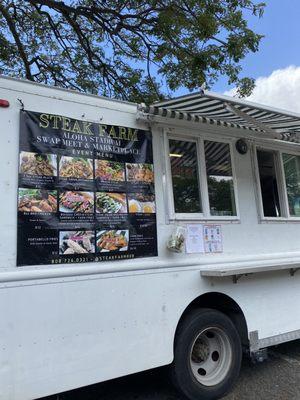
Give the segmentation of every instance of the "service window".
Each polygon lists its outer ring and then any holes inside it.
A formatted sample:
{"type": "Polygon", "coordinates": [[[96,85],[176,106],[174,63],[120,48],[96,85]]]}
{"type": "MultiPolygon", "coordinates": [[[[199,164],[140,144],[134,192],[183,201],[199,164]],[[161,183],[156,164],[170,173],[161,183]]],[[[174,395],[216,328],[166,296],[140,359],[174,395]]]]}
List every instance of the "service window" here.
{"type": "Polygon", "coordinates": [[[292,219],[297,220],[300,216],[300,156],[295,154],[291,154],[269,149],[257,149],[257,163],[260,187],[260,193],[263,211],[262,209],[263,217],[270,218],[292,219]]]}
{"type": "Polygon", "coordinates": [[[300,157],[295,155],[287,154],[282,154],[284,170],[285,179],[287,195],[289,212],[290,216],[296,217],[300,217],[300,157]]]}
{"type": "Polygon", "coordinates": [[[169,142],[169,154],[171,170],[174,204],[175,213],[201,213],[202,211],[200,195],[199,174],[198,166],[197,147],[196,142],[170,139],[169,142]]]}
{"type": "Polygon", "coordinates": [[[230,147],[228,143],[224,143],[209,141],[204,141],[205,158],[209,201],[210,214],[213,216],[237,216],[236,210],[233,175],[232,170],[230,147]]]}
{"type": "Polygon", "coordinates": [[[185,139],[175,136],[173,137],[168,137],[168,143],[169,161],[167,168],[169,177],[170,203],[170,215],[177,219],[237,219],[237,212],[235,192],[235,182],[232,165],[230,144],[223,142],[219,142],[197,138],[193,139],[185,139]]]}
{"type": "Polygon", "coordinates": [[[281,215],[280,199],[279,198],[278,183],[276,163],[276,155],[274,151],[257,150],[257,157],[259,176],[261,195],[262,202],[263,206],[263,213],[265,217],[280,217],[281,215]]]}

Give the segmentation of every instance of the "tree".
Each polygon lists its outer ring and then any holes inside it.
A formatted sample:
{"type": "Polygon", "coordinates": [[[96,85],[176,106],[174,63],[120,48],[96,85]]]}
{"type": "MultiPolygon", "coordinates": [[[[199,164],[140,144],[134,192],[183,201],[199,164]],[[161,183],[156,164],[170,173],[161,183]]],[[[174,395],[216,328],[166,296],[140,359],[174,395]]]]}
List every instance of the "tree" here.
{"type": "Polygon", "coordinates": [[[3,74],[25,77],[30,80],[135,101],[151,101],[167,97],[176,89],[182,86],[190,90],[198,88],[205,82],[209,88],[221,75],[227,76],[229,83],[237,85],[241,95],[249,94],[254,86],[253,78],[240,78],[241,70],[240,61],[250,52],[256,52],[262,36],[254,32],[248,27],[246,15],[250,13],[258,17],[262,15],[265,5],[251,0],[161,0],[146,1],[138,0],[119,1],[111,0],[67,0],[63,1],[47,0],[0,0],[0,67],[3,74]]]}

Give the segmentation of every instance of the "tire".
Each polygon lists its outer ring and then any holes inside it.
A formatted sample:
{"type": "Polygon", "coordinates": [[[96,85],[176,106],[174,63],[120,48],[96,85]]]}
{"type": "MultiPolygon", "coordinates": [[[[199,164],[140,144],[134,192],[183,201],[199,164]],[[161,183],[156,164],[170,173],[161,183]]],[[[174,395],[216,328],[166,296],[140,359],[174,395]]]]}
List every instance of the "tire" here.
{"type": "Polygon", "coordinates": [[[215,400],[221,398],[229,392],[238,377],[241,365],[242,351],[240,336],[231,320],[224,314],[218,311],[211,309],[197,309],[189,313],[179,325],[175,339],[174,360],[171,366],[171,379],[178,390],[190,400],[215,400]]]}

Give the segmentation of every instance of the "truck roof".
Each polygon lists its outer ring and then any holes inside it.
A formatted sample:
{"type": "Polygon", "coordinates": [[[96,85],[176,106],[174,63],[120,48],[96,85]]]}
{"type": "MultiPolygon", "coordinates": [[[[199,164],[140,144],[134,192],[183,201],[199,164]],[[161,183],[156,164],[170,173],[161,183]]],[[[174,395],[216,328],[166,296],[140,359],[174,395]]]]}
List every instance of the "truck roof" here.
{"type": "Polygon", "coordinates": [[[96,99],[102,99],[108,101],[112,101],[124,104],[133,105],[137,106],[137,103],[132,102],[104,96],[94,94],[82,92],[72,89],[62,88],[58,86],[48,85],[41,83],[28,80],[29,79],[14,77],[10,77],[3,75],[0,74],[0,79],[17,82],[24,83],[33,86],[45,88],[52,90],[59,91],[67,93],[72,93],[96,99]]]}

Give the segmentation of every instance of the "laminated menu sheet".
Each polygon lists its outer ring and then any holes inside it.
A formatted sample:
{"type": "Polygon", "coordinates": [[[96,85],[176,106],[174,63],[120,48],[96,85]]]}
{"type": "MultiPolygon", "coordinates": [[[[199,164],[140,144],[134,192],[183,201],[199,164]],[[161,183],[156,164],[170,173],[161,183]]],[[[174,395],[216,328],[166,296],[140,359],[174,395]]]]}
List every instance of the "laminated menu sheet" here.
{"type": "Polygon", "coordinates": [[[186,248],[186,253],[203,253],[204,251],[203,229],[203,224],[192,224],[187,226],[186,248]]]}
{"type": "Polygon", "coordinates": [[[222,252],[223,250],[222,237],[221,226],[219,225],[209,224],[211,225],[205,225],[203,226],[204,238],[204,242],[205,252],[208,253],[215,253],[222,252]]]}
{"type": "Polygon", "coordinates": [[[195,253],[217,253],[223,251],[222,237],[221,226],[213,224],[189,224],[187,227],[186,248],[186,252],[190,254],[195,253]]]}

